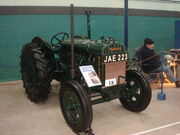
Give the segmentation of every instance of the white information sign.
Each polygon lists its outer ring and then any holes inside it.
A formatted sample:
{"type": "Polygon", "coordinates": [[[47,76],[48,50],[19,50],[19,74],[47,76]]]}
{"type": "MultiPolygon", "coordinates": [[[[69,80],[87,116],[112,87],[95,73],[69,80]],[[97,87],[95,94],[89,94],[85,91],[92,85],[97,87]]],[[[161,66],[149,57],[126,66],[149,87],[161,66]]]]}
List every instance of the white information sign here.
{"type": "Polygon", "coordinates": [[[81,66],[79,67],[82,74],[89,88],[90,87],[97,86],[102,84],[95,71],[92,65],[89,65],[85,66],[81,66]]]}
{"type": "Polygon", "coordinates": [[[118,79],[115,78],[111,79],[105,80],[105,86],[107,87],[112,86],[117,84],[117,80],[118,79]]]}

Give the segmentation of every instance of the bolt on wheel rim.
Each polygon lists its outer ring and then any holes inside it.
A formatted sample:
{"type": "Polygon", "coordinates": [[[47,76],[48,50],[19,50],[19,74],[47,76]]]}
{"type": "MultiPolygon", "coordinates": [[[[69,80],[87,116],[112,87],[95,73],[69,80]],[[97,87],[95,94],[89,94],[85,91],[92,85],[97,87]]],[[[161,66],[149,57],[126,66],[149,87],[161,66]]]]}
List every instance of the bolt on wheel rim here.
{"type": "Polygon", "coordinates": [[[133,79],[129,80],[131,79],[127,80],[127,93],[125,97],[126,101],[130,104],[135,105],[139,103],[141,101],[142,97],[142,89],[140,84],[138,80],[133,79]]]}

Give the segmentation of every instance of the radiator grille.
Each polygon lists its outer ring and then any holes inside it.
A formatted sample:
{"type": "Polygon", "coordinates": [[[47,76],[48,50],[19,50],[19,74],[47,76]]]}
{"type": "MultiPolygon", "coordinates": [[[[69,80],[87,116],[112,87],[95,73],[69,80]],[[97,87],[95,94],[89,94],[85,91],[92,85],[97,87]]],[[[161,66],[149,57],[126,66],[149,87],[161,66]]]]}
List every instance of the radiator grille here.
{"type": "Polygon", "coordinates": [[[119,61],[121,62],[106,63],[105,65],[105,86],[108,87],[112,85],[116,85],[125,83],[125,80],[123,78],[119,78],[119,83],[118,80],[118,76],[125,76],[126,68],[126,61],[119,61]],[[107,84],[107,80],[116,80],[116,83],[115,84],[107,85],[106,84],[107,84]]]}

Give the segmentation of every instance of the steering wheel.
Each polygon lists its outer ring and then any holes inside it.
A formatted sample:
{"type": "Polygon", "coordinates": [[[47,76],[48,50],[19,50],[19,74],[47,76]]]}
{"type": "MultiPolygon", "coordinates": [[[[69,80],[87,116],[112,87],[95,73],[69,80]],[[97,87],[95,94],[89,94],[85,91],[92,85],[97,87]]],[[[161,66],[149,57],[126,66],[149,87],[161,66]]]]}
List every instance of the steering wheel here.
{"type": "Polygon", "coordinates": [[[51,45],[55,46],[60,45],[62,41],[70,37],[69,36],[68,34],[64,32],[62,32],[55,34],[51,39],[51,45]]]}

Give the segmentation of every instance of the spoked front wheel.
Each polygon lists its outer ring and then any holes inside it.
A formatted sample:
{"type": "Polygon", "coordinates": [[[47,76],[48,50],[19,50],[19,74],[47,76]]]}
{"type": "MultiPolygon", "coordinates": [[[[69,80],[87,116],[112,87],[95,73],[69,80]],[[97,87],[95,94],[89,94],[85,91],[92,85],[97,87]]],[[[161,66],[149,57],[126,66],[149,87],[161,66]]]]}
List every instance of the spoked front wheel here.
{"type": "Polygon", "coordinates": [[[62,83],[61,89],[59,93],[59,98],[61,110],[65,119],[65,120],[68,125],[73,131],[77,133],[84,132],[90,128],[92,121],[92,107],[90,103],[89,99],[85,91],[79,83],[75,81],[69,81],[62,83]]]}

